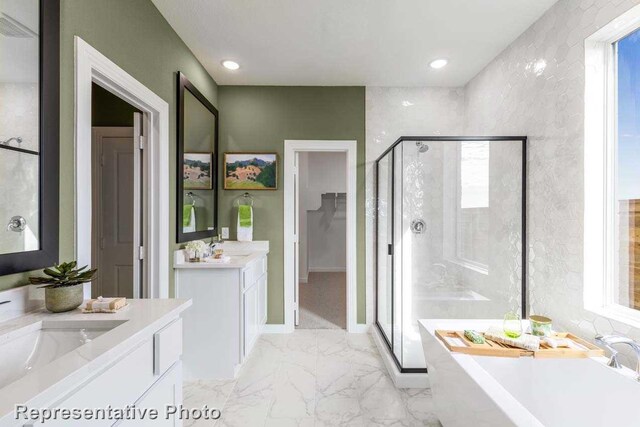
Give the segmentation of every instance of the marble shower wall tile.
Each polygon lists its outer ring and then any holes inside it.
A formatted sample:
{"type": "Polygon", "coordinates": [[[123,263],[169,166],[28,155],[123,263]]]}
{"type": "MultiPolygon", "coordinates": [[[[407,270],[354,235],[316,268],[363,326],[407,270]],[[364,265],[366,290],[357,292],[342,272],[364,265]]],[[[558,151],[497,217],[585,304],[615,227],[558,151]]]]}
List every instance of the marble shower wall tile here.
{"type": "Polygon", "coordinates": [[[528,135],[528,266],[531,312],[549,315],[557,325],[589,338],[602,331],[609,332],[615,329],[610,321],[583,309],[583,263],[584,167],[583,154],[584,132],[584,40],[603,26],[640,2],[636,0],[561,0],[545,14],[473,79],[465,88],[466,132],[498,135],[515,134],[528,135]]]}
{"type": "MultiPolygon", "coordinates": [[[[39,175],[38,156],[3,149],[0,153],[0,181],[4,184],[0,196],[0,215],[4,227],[12,216],[19,215],[25,218],[28,227],[25,231],[18,233],[4,233],[0,243],[0,254],[25,251],[39,248],[39,175]]],[[[11,141],[8,145],[35,151],[39,151],[39,88],[37,83],[12,83],[0,82],[0,100],[5,101],[0,104],[0,142],[16,137],[22,138],[22,142],[11,141]]]]}
{"type": "Polygon", "coordinates": [[[584,40],[610,21],[638,4],[640,0],[560,0],[490,63],[463,88],[392,88],[368,87],[366,92],[367,226],[367,297],[368,319],[373,320],[375,279],[373,220],[374,206],[373,163],[377,156],[400,136],[413,133],[419,135],[525,135],[529,136],[528,181],[528,275],[531,311],[550,315],[558,326],[590,338],[597,332],[613,330],[640,337],[640,331],[600,317],[583,309],[583,199],[584,83],[584,40]]]}

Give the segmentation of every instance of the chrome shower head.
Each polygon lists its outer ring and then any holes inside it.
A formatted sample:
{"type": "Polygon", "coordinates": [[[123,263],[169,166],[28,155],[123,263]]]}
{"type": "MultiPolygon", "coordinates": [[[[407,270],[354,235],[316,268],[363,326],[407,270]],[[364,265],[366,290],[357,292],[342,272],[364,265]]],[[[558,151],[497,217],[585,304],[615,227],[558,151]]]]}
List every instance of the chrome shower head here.
{"type": "Polygon", "coordinates": [[[429,150],[429,146],[423,142],[422,141],[418,141],[417,140],[416,145],[418,148],[419,153],[424,153],[428,151],[429,150]]]}

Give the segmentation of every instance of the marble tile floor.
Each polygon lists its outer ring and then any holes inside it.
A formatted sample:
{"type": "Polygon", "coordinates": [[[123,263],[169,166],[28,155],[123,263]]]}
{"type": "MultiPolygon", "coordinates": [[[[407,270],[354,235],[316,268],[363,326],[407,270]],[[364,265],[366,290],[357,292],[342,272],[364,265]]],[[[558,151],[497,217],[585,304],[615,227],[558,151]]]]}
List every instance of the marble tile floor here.
{"type": "Polygon", "coordinates": [[[215,421],[208,420],[186,421],[184,427],[218,426],[259,427],[390,426],[406,427],[421,426],[441,426],[434,414],[430,389],[396,389],[369,334],[349,334],[343,330],[297,330],[291,334],[264,334],[258,341],[236,380],[191,382],[184,385],[184,407],[199,408],[206,404],[222,410],[222,417],[215,421]]]}

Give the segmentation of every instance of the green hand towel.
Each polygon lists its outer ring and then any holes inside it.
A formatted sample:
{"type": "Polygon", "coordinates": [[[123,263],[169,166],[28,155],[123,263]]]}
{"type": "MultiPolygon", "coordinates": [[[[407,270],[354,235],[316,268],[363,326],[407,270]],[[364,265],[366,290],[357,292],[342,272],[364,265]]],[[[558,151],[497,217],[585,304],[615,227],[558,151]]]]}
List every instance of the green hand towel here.
{"type": "Polygon", "coordinates": [[[251,227],[252,225],[252,207],[248,205],[241,205],[238,207],[239,223],[240,227],[251,227]]]}
{"type": "Polygon", "coordinates": [[[190,225],[191,219],[191,212],[194,207],[193,205],[184,205],[183,208],[183,227],[187,227],[190,225]]]}

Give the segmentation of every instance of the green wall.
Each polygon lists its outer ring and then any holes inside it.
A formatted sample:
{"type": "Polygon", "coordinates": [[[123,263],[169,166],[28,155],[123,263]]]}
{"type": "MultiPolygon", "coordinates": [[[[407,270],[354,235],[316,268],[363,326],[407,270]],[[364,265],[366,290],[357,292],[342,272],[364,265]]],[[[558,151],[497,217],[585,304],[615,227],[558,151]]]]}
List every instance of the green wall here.
{"type": "MultiPolygon", "coordinates": [[[[365,323],[365,168],[365,87],[280,87],[258,86],[220,86],[218,95],[220,114],[220,152],[245,151],[270,151],[278,153],[278,191],[253,191],[255,212],[254,240],[266,240],[270,241],[269,272],[268,323],[277,324],[284,322],[283,249],[283,159],[285,139],[358,140],[357,209],[358,284],[358,323],[365,323]]],[[[243,191],[235,190],[221,190],[219,218],[221,226],[230,226],[235,223],[233,200],[243,191]]],[[[220,155],[220,168],[223,159],[220,155]]]]}
{"type": "MultiPolygon", "coordinates": [[[[176,153],[176,72],[181,70],[213,104],[217,106],[217,85],[155,7],[150,0],[61,0],[61,18],[60,155],[60,260],[73,259],[75,255],[74,242],[74,35],[78,35],[167,102],[170,110],[170,153],[176,153]]],[[[167,232],[170,236],[171,252],[178,247],[175,243],[175,185],[170,185],[170,223],[167,232]]],[[[28,273],[0,277],[0,290],[24,284],[28,273]]],[[[175,155],[170,155],[170,184],[175,182],[175,155]]],[[[171,281],[171,294],[173,291],[173,270],[171,265],[166,265],[171,281]]],[[[90,177],[78,177],[86,180],[90,177]]]]}

